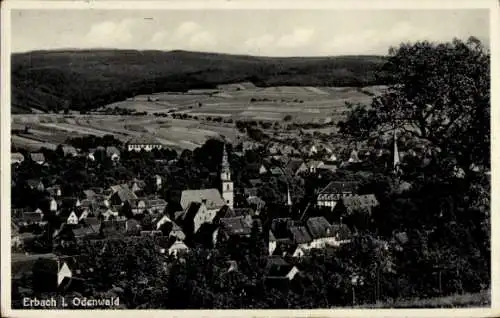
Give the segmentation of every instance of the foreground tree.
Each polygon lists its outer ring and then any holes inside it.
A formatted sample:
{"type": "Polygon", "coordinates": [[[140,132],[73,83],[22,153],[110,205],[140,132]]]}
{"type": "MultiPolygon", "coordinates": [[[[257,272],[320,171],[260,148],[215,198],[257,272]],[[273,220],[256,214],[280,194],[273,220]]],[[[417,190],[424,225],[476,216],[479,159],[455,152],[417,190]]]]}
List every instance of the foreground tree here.
{"type": "Polygon", "coordinates": [[[471,37],[466,42],[456,39],[449,43],[436,44],[424,41],[413,44],[403,44],[398,48],[391,48],[389,52],[390,56],[384,68],[392,85],[382,94],[374,98],[370,106],[356,105],[348,105],[351,109],[346,121],[339,124],[341,132],[359,139],[368,139],[393,130],[408,133],[430,149],[436,151],[441,159],[450,159],[468,174],[474,164],[489,168],[490,154],[490,55],[478,39],[471,37]]]}

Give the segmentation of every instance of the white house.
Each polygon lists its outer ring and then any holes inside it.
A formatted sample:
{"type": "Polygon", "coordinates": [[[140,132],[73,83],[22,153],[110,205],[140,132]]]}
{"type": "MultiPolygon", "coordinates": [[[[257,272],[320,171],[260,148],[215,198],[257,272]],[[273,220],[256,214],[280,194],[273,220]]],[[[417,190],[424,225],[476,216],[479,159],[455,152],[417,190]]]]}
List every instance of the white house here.
{"type": "Polygon", "coordinates": [[[67,220],[67,224],[78,224],[79,220],[79,219],[75,212],[73,210],[68,217],[67,220]]]}
{"type": "Polygon", "coordinates": [[[186,252],[190,249],[182,242],[177,240],[168,250],[169,255],[171,255],[175,257],[177,257],[179,253],[186,252]]]}

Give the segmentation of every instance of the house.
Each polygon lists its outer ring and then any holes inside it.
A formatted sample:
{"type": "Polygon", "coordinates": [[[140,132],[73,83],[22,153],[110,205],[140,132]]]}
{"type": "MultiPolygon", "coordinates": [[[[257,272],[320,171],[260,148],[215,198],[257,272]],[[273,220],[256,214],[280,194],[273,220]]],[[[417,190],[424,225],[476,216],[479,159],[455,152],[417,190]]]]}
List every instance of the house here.
{"type": "Polygon", "coordinates": [[[47,189],[45,190],[53,197],[59,197],[63,194],[62,193],[60,186],[56,185],[53,186],[45,188],[47,189]]]}
{"type": "Polygon", "coordinates": [[[345,224],[341,225],[332,225],[328,222],[326,218],[322,217],[312,217],[307,220],[306,224],[312,239],[312,241],[309,247],[312,248],[324,248],[328,246],[337,246],[348,241],[350,237],[350,232],[348,228],[345,224]]]}
{"type": "Polygon", "coordinates": [[[116,211],[114,211],[110,208],[105,208],[97,211],[97,216],[102,218],[103,220],[107,221],[116,220],[120,218],[119,213],[116,211]]]}
{"type": "Polygon", "coordinates": [[[28,179],[26,182],[29,188],[33,190],[41,191],[41,192],[45,190],[45,189],[44,185],[42,181],[37,179],[28,179]]]}
{"type": "Polygon", "coordinates": [[[110,197],[109,198],[109,203],[112,205],[121,205],[128,201],[131,205],[132,201],[138,199],[135,193],[125,184],[123,184],[119,185],[111,186],[110,189],[112,193],[110,197]]]}
{"type": "Polygon", "coordinates": [[[221,194],[218,189],[212,188],[213,189],[190,190],[186,190],[182,191],[180,203],[183,209],[186,210],[191,203],[194,202],[199,203],[203,203],[205,207],[209,210],[220,210],[225,204],[221,194]]]}
{"type": "Polygon", "coordinates": [[[100,234],[100,224],[82,224],[81,226],[73,227],[72,230],[75,240],[79,240],[92,237],[93,238],[97,238],[100,234]]]}
{"type": "Polygon", "coordinates": [[[267,173],[268,171],[264,164],[261,164],[260,168],[259,169],[259,174],[261,174],[262,175],[267,173]]]}
{"type": "Polygon", "coordinates": [[[286,262],[282,257],[278,256],[269,256],[268,259],[265,270],[265,275],[266,283],[275,286],[273,287],[284,286],[288,286],[287,283],[295,279],[299,271],[297,267],[286,262]]]}
{"type": "Polygon", "coordinates": [[[30,153],[30,159],[34,162],[40,165],[44,164],[45,162],[45,157],[43,153],[30,153]]]}
{"type": "Polygon", "coordinates": [[[378,207],[379,203],[374,194],[368,194],[366,195],[356,195],[348,197],[344,197],[340,199],[338,203],[334,209],[334,214],[342,217],[351,215],[357,212],[362,212],[371,215],[373,208],[378,207]]]}
{"type": "Polygon", "coordinates": [[[255,208],[255,213],[258,214],[257,212],[262,210],[263,207],[265,207],[265,201],[260,198],[261,197],[255,196],[251,196],[247,198],[246,197],[247,204],[253,208],[254,210],[255,208]]]}
{"type": "MultiPolygon", "coordinates": [[[[76,210],[74,210],[70,212],[68,218],[67,216],[66,222],[67,224],[71,224],[75,225],[79,223],[80,217],[77,213],[76,210]]],[[[79,213],[80,215],[82,214],[80,213],[79,213]]]]}
{"type": "Polygon", "coordinates": [[[118,161],[120,158],[120,152],[117,148],[113,146],[108,146],[110,147],[106,147],[105,152],[106,150],[106,156],[110,158],[110,159],[114,161],[118,161]]]}
{"type": "Polygon", "coordinates": [[[252,230],[252,224],[251,220],[243,216],[238,217],[220,218],[220,227],[216,231],[216,241],[230,240],[234,240],[234,238],[249,238],[252,230]]]}
{"type": "Polygon", "coordinates": [[[161,199],[151,199],[146,201],[146,207],[150,212],[151,213],[161,213],[164,211],[168,204],[165,200],[161,199]]]}
{"type": "Polygon", "coordinates": [[[320,191],[317,197],[317,205],[321,207],[329,207],[333,209],[339,200],[344,197],[353,196],[356,192],[359,186],[359,182],[351,181],[332,181],[324,188],[320,191]]]}
{"type": "Polygon", "coordinates": [[[64,156],[69,156],[76,157],[78,154],[78,152],[76,148],[72,146],[63,146],[62,149],[64,156]]]}
{"type": "Polygon", "coordinates": [[[49,210],[52,212],[56,212],[58,207],[57,202],[54,198],[52,198],[49,203],[49,210]]]}
{"type": "Polygon", "coordinates": [[[170,246],[168,250],[168,254],[172,256],[177,257],[181,254],[186,252],[190,250],[189,249],[182,241],[175,241],[172,246],[170,246]]]}
{"type": "Polygon", "coordinates": [[[170,224],[171,228],[170,229],[169,237],[173,237],[177,240],[183,241],[186,237],[180,226],[171,220],[168,216],[165,215],[160,218],[155,220],[156,225],[154,229],[159,230],[161,231],[165,224],[170,224]]]}
{"type": "Polygon", "coordinates": [[[208,209],[205,203],[201,203],[194,201],[192,201],[185,211],[178,216],[180,217],[176,220],[186,234],[192,234],[197,233],[201,226],[205,223],[212,223],[220,209],[208,209]]]}
{"type": "Polygon", "coordinates": [[[21,153],[17,152],[18,153],[11,153],[11,164],[18,164],[22,163],[25,159],[23,155],[21,153]]]}
{"type": "Polygon", "coordinates": [[[303,226],[291,226],[290,229],[291,236],[291,240],[293,244],[293,252],[290,253],[295,257],[302,257],[305,253],[306,250],[308,250],[310,245],[313,240],[309,234],[307,228],[303,226]]]}
{"type": "Polygon", "coordinates": [[[308,172],[312,173],[316,173],[318,168],[319,168],[324,165],[324,162],[315,160],[312,160],[307,162],[307,166],[308,172]]]}
{"type": "Polygon", "coordinates": [[[132,138],[126,142],[128,152],[129,151],[138,151],[136,152],[143,150],[147,151],[151,151],[154,149],[162,149],[162,145],[156,138],[148,136],[149,135],[143,135],[141,136],[132,137],[132,138]]]}

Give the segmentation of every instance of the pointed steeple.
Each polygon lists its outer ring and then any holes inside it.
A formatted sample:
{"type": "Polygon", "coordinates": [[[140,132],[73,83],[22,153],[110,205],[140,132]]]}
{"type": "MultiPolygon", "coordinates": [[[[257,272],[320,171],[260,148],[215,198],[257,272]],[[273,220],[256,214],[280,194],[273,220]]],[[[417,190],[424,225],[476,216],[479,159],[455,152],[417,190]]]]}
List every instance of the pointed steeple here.
{"type": "Polygon", "coordinates": [[[290,206],[292,205],[292,202],[289,188],[287,188],[287,205],[290,206]]]}
{"type": "Polygon", "coordinates": [[[224,168],[229,168],[228,156],[227,155],[226,146],[224,143],[223,148],[222,166],[224,168]]]}
{"type": "Polygon", "coordinates": [[[393,159],[393,169],[395,173],[399,172],[400,158],[397,143],[396,131],[394,129],[394,140],[393,159]]]}

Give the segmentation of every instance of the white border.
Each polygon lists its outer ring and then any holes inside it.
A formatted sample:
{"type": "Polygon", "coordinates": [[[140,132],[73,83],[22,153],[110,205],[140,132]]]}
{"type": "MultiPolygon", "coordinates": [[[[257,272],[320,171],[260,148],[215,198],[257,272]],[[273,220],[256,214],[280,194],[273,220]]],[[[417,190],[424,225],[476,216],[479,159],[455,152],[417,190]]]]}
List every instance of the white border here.
{"type": "Polygon", "coordinates": [[[492,192],[491,197],[492,205],[491,216],[492,232],[491,236],[492,264],[491,308],[479,309],[421,309],[415,310],[395,309],[364,309],[352,310],[346,309],[324,310],[261,310],[257,311],[231,310],[191,310],[179,311],[157,310],[91,310],[60,311],[50,310],[10,310],[10,206],[10,33],[10,9],[99,9],[144,10],[148,9],[163,10],[231,10],[254,9],[276,10],[285,9],[363,9],[471,9],[482,8],[490,9],[490,39],[492,76],[491,83],[492,168],[497,161],[500,165],[500,155],[495,137],[500,133],[500,128],[492,118],[500,118],[500,89],[499,38],[499,1],[491,0],[443,0],[439,1],[427,0],[414,1],[378,0],[317,0],[313,1],[291,0],[287,1],[279,0],[268,1],[256,0],[209,0],[205,1],[175,0],[166,2],[162,1],[147,1],[141,2],[132,0],[40,1],[9,0],[2,1],[1,24],[1,106],[0,111],[1,135],[1,182],[0,186],[1,194],[1,265],[2,272],[1,283],[1,317],[58,317],[69,314],[73,316],[91,316],[97,314],[107,317],[113,316],[134,317],[138,315],[183,317],[192,316],[242,317],[246,316],[279,317],[347,317],[402,317],[489,317],[500,316],[500,295],[496,282],[500,282],[500,275],[498,271],[500,260],[500,255],[497,251],[500,239],[495,230],[500,219],[495,213],[500,199],[495,196],[499,175],[492,169],[492,192]]]}

